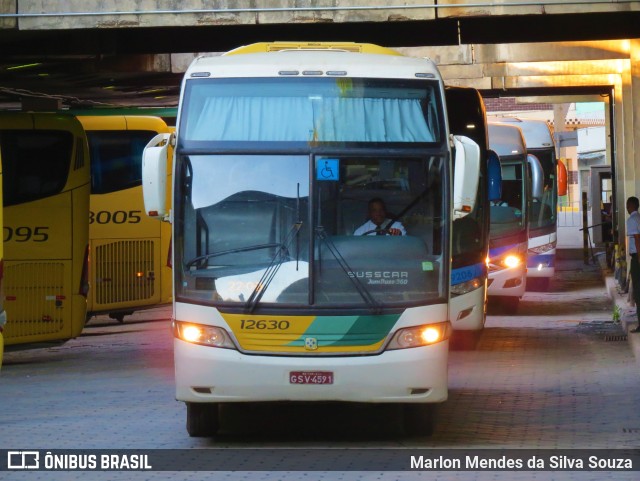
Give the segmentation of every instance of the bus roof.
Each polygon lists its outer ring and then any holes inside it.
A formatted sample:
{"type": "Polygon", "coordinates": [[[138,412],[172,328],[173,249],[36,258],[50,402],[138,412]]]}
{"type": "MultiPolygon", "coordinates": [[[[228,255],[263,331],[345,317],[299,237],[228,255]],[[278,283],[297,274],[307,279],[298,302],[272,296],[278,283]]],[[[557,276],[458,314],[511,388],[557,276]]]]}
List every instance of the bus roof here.
{"type": "Polygon", "coordinates": [[[498,120],[502,123],[511,123],[518,126],[522,131],[528,149],[554,148],[554,142],[552,133],[548,123],[542,120],[525,120],[514,117],[505,117],[498,120]]]}
{"type": "Polygon", "coordinates": [[[275,52],[285,50],[303,50],[307,51],[314,50],[338,50],[359,53],[366,53],[392,55],[400,56],[400,53],[392,49],[368,43],[342,42],[285,42],[277,41],[275,42],[261,42],[239,47],[224,54],[229,55],[255,53],[275,52]]]}
{"type": "Polygon", "coordinates": [[[41,112],[7,111],[0,113],[0,128],[3,130],[29,130],[34,129],[65,130],[77,133],[82,136],[84,131],[79,121],[75,116],[64,113],[41,112]]]}
{"type": "Polygon", "coordinates": [[[508,124],[489,122],[489,139],[490,149],[494,151],[501,157],[506,156],[526,154],[526,146],[521,129],[513,125],[508,124]]]}
{"type": "Polygon", "coordinates": [[[153,116],[133,115],[113,115],[109,116],[101,115],[96,116],[77,116],[86,131],[97,130],[144,130],[160,132],[167,132],[167,124],[162,118],[153,116]]]}
{"type": "Polygon", "coordinates": [[[204,78],[211,77],[222,78],[241,77],[245,78],[276,77],[288,77],[385,78],[429,78],[441,80],[437,67],[431,60],[395,55],[364,53],[355,53],[342,50],[333,49],[331,50],[283,50],[265,53],[249,53],[241,55],[206,56],[196,58],[186,71],[185,78],[204,78]]]}

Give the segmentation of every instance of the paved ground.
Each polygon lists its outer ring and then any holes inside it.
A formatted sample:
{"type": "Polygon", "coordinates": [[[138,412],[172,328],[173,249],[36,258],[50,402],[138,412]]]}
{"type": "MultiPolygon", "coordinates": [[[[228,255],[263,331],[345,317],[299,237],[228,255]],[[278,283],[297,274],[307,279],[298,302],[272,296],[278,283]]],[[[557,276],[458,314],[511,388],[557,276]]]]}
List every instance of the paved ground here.
{"type": "MultiPolygon", "coordinates": [[[[91,321],[80,338],[54,348],[6,353],[0,380],[0,449],[186,449],[274,447],[387,448],[526,448],[533,449],[640,448],[640,370],[619,326],[612,323],[612,303],[598,268],[566,259],[559,263],[557,279],[548,293],[527,293],[517,316],[492,315],[475,349],[452,351],[450,366],[450,399],[440,407],[437,429],[431,438],[407,439],[399,429],[399,411],[388,406],[302,405],[273,405],[226,409],[222,433],[216,440],[191,439],[185,432],[185,405],[174,401],[169,308],[159,308],[134,315],[121,325],[102,317],[91,321]]],[[[639,479],[637,472],[369,472],[237,472],[121,473],[37,472],[0,474],[0,480],[147,479],[288,479],[389,480],[393,479],[564,480],[639,479]]]]}

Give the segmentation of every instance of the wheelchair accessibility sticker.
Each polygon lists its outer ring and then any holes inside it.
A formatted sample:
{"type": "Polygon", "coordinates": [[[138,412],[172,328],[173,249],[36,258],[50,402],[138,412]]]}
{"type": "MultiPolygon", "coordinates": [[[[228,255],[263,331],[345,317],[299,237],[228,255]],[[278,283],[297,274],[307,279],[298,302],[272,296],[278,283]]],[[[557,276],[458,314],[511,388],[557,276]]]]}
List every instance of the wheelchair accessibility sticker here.
{"type": "Polygon", "coordinates": [[[335,181],[339,180],[339,159],[321,159],[317,161],[316,168],[316,180],[321,181],[335,181]]]}

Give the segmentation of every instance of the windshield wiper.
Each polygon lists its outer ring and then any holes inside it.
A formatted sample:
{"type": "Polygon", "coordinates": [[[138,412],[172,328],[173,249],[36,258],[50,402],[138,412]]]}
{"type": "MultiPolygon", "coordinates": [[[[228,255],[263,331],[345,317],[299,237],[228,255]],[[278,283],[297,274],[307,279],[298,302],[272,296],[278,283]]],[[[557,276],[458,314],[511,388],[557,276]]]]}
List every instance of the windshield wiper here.
{"type": "Polygon", "coordinates": [[[276,248],[288,250],[287,246],[281,243],[267,243],[265,244],[258,244],[250,246],[241,247],[198,256],[192,259],[185,264],[186,268],[188,268],[199,262],[215,257],[230,254],[242,252],[272,248],[276,247],[276,248]]]}
{"type": "Polygon", "coordinates": [[[361,283],[357,277],[350,275],[353,271],[348,264],[326,232],[323,226],[316,226],[316,235],[320,240],[325,242],[329,251],[334,257],[346,275],[352,283],[357,291],[369,307],[373,312],[373,314],[377,314],[381,312],[381,308],[366,287],[361,283]]]}
{"type": "Polygon", "coordinates": [[[279,247],[270,262],[269,265],[257,283],[256,286],[247,300],[245,306],[250,314],[252,313],[270,284],[274,278],[285,259],[289,257],[289,246],[293,240],[298,234],[303,223],[301,220],[292,225],[283,242],[275,245],[279,247]]]}
{"type": "Polygon", "coordinates": [[[421,193],[416,196],[414,200],[411,201],[400,213],[393,217],[390,221],[383,229],[389,229],[396,222],[401,218],[410,210],[417,205],[420,200],[427,194],[429,188],[425,188],[421,193]]]}

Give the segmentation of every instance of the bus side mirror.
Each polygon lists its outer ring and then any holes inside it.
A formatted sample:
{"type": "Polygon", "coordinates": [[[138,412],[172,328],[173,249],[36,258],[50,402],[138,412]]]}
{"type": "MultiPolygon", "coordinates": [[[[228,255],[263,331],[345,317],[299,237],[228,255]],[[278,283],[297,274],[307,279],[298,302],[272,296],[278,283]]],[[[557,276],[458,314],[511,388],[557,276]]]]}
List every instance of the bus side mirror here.
{"type": "Polygon", "coordinates": [[[490,201],[499,201],[502,197],[502,174],[500,161],[498,156],[494,151],[490,150],[488,152],[488,163],[487,167],[488,183],[488,197],[490,201]]]}
{"type": "Polygon", "coordinates": [[[568,191],[568,178],[567,171],[566,167],[562,161],[562,160],[558,159],[557,164],[557,176],[558,196],[563,196],[567,195],[568,191]]]}
{"type": "Polygon", "coordinates": [[[164,133],[155,136],[144,148],[142,159],[142,174],[143,196],[145,211],[148,216],[161,220],[164,220],[167,216],[167,201],[166,197],[167,181],[167,158],[170,134],[164,133]]]}
{"type": "Polygon", "coordinates": [[[455,150],[455,162],[453,196],[453,219],[463,218],[474,210],[479,183],[480,171],[480,146],[468,137],[455,135],[453,139],[455,150]]]}
{"type": "Polygon", "coordinates": [[[538,158],[534,155],[528,153],[527,158],[528,162],[531,168],[532,194],[532,198],[536,200],[541,201],[543,197],[544,187],[544,173],[540,162],[538,158]]]}

